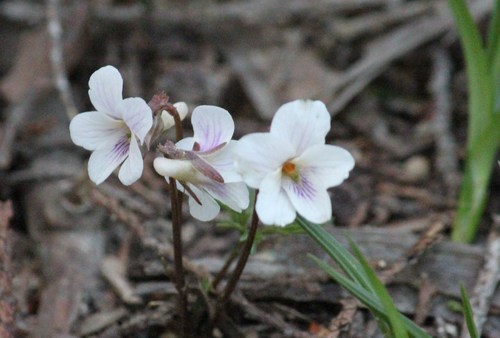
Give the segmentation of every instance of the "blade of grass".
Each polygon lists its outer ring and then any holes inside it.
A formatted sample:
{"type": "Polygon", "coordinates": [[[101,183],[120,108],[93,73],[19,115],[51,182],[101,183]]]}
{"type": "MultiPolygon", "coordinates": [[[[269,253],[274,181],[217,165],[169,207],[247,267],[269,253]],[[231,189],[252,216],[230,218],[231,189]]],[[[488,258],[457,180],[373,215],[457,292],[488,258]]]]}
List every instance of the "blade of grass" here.
{"type": "Polygon", "coordinates": [[[469,299],[464,286],[462,283],[460,288],[463,310],[466,322],[467,327],[471,338],[479,338],[479,334],[475,324],[474,321],[472,309],[469,299]]]}
{"type": "Polygon", "coordinates": [[[362,268],[358,261],[332,236],[320,225],[311,223],[300,216],[295,220],[323,249],[328,255],[334,259],[344,273],[367,289],[371,289],[371,286],[368,279],[364,273],[362,268]]]}
{"type": "MultiPolygon", "coordinates": [[[[309,254],[309,255],[319,267],[323,269],[333,279],[359,300],[376,316],[386,321],[388,320],[387,315],[384,310],[377,297],[355,282],[342,275],[326,263],[313,255],[309,254]]],[[[431,336],[405,316],[398,312],[400,317],[411,337],[418,338],[431,338],[431,336]]]]}
{"type": "MultiPolygon", "coordinates": [[[[452,234],[452,239],[461,242],[469,242],[473,240],[477,231],[477,224],[479,223],[485,207],[488,195],[488,187],[495,161],[499,142],[500,131],[493,122],[476,142],[468,153],[468,158],[465,167],[465,171],[459,198],[457,213],[452,234]]],[[[498,119],[493,119],[498,123],[498,119]]]]}
{"type": "Polygon", "coordinates": [[[488,32],[487,51],[488,62],[493,72],[494,79],[499,79],[500,65],[500,0],[496,0],[494,10],[492,14],[488,32]]]}
{"type": "Polygon", "coordinates": [[[387,315],[393,337],[402,338],[408,338],[408,333],[403,322],[402,321],[400,312],[396,307],[388,291],[369,264],[359,249],[353,241],[349,239],[352,251],[361,264],[373,287],[387,315]]]}
{"type": "Polygon", "coordinates": [[[487,57],[481,39],[479,32],[464,0],[450,0],[448,1],[458,29],[465,60],[467,75],[469,95],[469,139],[475,140],[485,126],[485,115],[491,115],[492,111],[493,97],[491,87],[493,84],[488,72],[488,66],[487,57]]]}
{"type": "MultiPolygon", "coordinates": [[[[465,58],[469,96],[469,112],[467,150],[464,178],[462,183],[459,197],[457,214],[453,225],[452,239],[461,242],[469,242],[474,239],[480,219],[483,213],[487,198],[487,188],[491,174],[495,151],[498,146],[498,140],[494,140],[492,135],[485,135],[491,132],[499,132],[498,127],[493,127],[495,121],[493,112],[494,106],[495,84],[489,66],[488,58],[483,46],[479,32],[467,7],[463,0],[448,0],[458,29],[465,58]]],[[[494,45],[497,38],[493,37],[489,44],[494,45]]]]}

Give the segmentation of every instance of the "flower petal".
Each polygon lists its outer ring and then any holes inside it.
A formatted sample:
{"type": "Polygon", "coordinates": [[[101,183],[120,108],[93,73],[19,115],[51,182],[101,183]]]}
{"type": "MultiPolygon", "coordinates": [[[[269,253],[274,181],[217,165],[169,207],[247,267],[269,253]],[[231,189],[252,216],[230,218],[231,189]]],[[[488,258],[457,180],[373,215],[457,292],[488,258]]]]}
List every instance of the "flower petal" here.
{"type": "Polygon", "coordinates": [[[142,155],[137,142],[136,137],[132,136],[130,141],[129,156],[122,165],[119,172],[118,176],[123,185],[130,185],[136,181],[141,177],[143,169],[143,160],[142,155]]]}
{"type": "Polygon", "coordinates": [[[285,175],[282,179],[282,186],[295,210],[306,219],[314,223],[325,223],[331,218],[332,214],[331,201],[326,189],[322,186],[315,185],[312,178],[302,174],[298,182],[295,182],[285,175]]]}
{"type": "Polygon", "coordinates": [[[213,220],[219,213],[220,207],[216,201],[206,192],[198,188],[193,185],[189,184],[190,189],[191,189],[201,202],[201,205],[199,204],[190,196],[188,202],[190,212],[193,217],[201,221],[207,222],[213,220]]]}
{"type": "Polygon", "coordinates": [[[141,98],[128,98],[123,101],[122,105],[123,109],[123,118],[127,125],[129,127],[133,134],[137,136],[142,144],[146,135],[152,127],[153,120],[152,111],[146,102],[141,98]]]}
{"type": "Polygon", "coordinates": [[[262,182],[259,191],[256,204],[256,211],[262,223],[268,225],[284,226],[293,222],[296,216],[296,212],[287,196],[285,192],[281,187],[281,168],[267,175],[262,182]]]}
{"type": "Polygon", "coordinates": [[[126,135],[127,127],[122,121],[116,120],[103,113],[94,111],[92,112],[86,112],[78,114],[71,120],[70,127],[70,135],[73,142],[74,143],[88,150],[93,150],[115,144],[119,139],[126,135]]]}
{"type": "Polygon", "coordinates": [[[195,108],[192,114],[191,120],[193,128],[195,141],[200,145],[200,151],[208,151],[225,142],[227,143],[231,140],[234,130],[234,123],[232,118],[228,111],[219,107],[215,106],[202,105],[195,108]]]}
{"type": "Polygon", "coordinates": [[[296,156],[300,155],[306,149],[313,145],[325,143],[325,137],[330,129],[330,124],[331,118],[324,104],[320,101],[309,101],[298,100],[283,105],[279,108],[274,117],[271,126],[271,133],[289,142],[293,145],[296,156]]]}
{"type": "Polygon", "coordinates": [[[355,162],[351,154],[346,149],[331,145],[317,145],[308,149],[299,157],[293,161],[300,169],[298,170],[302,171],[310,177],[313,177],[315,182],[326,188],[329,188],[338,185],[348,178],[349,172],[353,169],[355,162]]]}
{"type": "Polygon", "coordinates": [[[129,153],[130,142],[128,137],[124,136],[114,144],[96,150],[91,154],[88,165],[89,178],[96,184],[102,183],[114,170],[118,166],[125,160],[129,153]]]}
{"type": "Polygon", "coordinates": [[[193,148],[194,142],[195,142],[193,137],[188,137],[181,140],[176,143],[176,147],[183,150],[189,150],[189,151],[193,150],[193,148]]]}
{"type": "Polygon", "coordinates": [[[247,186],[243,182],[231,183],[224,183],[210,182],[204,184],[200,186],[212,196],[212,197],[221,202],[236,212],[240,212],[247,208],[249,204],[249,194],[247,186]]]}
{"type": "Polygon", "coordinates": [[[105,113],[114,118],[122,119],[122,113],[119,108],[122,101],[123,80],[118,70],[112,66],[106,66],[99,69],[92,74],[89,80],[89,96],[92,103],[97,111],[105,113]]]}
{"type": "Polygon", "coordinates": [[[180,181],[187,182],[196,182],[198,179],[197,173],[190,161],[182,160],[177,160],[160,157],[154,159],[153,164],[154,168],[158,174],[167,177],[172,177],[180,181]]]}
{"type": "Polygon", "coordinates": [[[290,144],[274,135],[269,133],[253,133],[245,136],[239,140],[234,151],[235,157],[235,163],[237,171],[242,175],[244,181],[252,188],[259,188],[261,182],[268,173],[274,171],[279,168],[288,160],[293,156],[294,152],[290,144]]]}
{"type": "Polygon", "coordinates": [[[242,178],[240,174],[236,171],[235,161],[234,157],[237,141],[232,140],[223,148],[211,154],[203,155],[202,158],[208,162],[223,178],[225,183],[237,182],[241,182],[242,178]]]}

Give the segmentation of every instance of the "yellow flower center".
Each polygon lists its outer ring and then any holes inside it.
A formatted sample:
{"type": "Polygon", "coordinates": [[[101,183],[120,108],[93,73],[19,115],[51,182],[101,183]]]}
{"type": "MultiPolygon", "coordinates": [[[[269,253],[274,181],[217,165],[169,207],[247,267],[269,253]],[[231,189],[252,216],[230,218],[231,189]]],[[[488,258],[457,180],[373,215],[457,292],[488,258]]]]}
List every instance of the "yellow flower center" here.
{"type": "Polygon", "coordinates": [[[299,179],[299,175],[296,169],[296,165],[294,163],[290,162],[287,161],[282,167],[282,173],[283,173],[288,176],[294,181],[297,182],[299,179]]]}

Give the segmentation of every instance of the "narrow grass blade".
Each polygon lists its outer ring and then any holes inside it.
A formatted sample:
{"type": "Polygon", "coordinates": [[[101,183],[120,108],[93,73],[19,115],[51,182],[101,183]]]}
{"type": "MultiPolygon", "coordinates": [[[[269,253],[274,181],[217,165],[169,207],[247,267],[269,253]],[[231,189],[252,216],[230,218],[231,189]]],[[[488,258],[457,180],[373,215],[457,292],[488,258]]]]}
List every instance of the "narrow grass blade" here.
{"type": "Polygon", "coordinates": [[[492,14],[489,28],[488,32],[487,51],[488,62],[493,72],[494,79],[499,79],[500,75],[500,0],[496,0],[494,10],[492,14]]]}
{"type": "Polygon", "coordinates": [[[364,273],[362,268],[358,261],[332,236],[320,225],[311,223],[299,216],[296,221],[323,249],[330,257],[332,257],[346,275],[367,289],[371,289],[371,286],[368,279],[364,273]]]}
{"type": "Polygon", "coordinates": [[[471,338],[479,338],[479,334],[475,324],[474,321],[472,309],[469,299],[464,286],[462,283],[461,288],[461,296],[464,314],[466,322],[467,327],[471,338]]]}
{"type": "Polygon", "coordinates": [[[386,288],[380,280],[373,269],[372,269],[359,249],[351,239],[350,242],[351,248],[358,260],[361,264],[373,287],[383,307],[388,319],[393,336],[399,338],[408,338],[408,333],[402,320],[400,312],[396,307],[389,293],[386,288]]]}
{"type": "Polygon", "coordinates": [[[464,53],[468,84],[469,96],[469,133],[468,138],[474,140],[480,135],[486,125],[485,117],[492,115],[493,99],[492,87],[494,84],[488,70],[488,66],[487,57],[481,39],[479,32],[464,0],[448,0],[449,4],[453,14],[458,29],[462,47],[464,53]]]}
{"type": "MultiPolygon", "coordinates": [[[[386,321],[388,320],[388,316],[384,311],[384,309],[377,297],[358,284],[339,273],[326,263],[322,261],[318,258],[312,255],[309,255],[315,262],[321,268],[333,279],[359,300],[377,317],[386,321]]],[[[409,319],[400,313],[397,312],[411,337],[416,338],[431,338],[431,336],[409,319]]]]}
{"type": "MultiPolygon", "coordinates": [[[[498,140],[496,136],[488,133],[498,134],[500,126],[495,126],[494,108],[495,100],[495,83],[486,52],[482,43],[479,32],[467,7],[464,0],[448,0],[449,4],[457,25],[465,58],[469,96],[469,112],[467,150],[464,176],[459,197],[458,208],[452,231],[452,239],[461,242],[469,242],[474,239],[480,219],[483,213],[487,198],[487,189],[494,160],[494,155],[498,146],[498,140]]],[[[495,49],[498,38],[493,36],[489,43],[495,49]]]]}
{"type": "MultiPolygon", "coordinates": [[[[476,234],[478,225],[484,210],[487,201],[488,193],[488,187],[493,169],[495,164],[496,156],[500,138],[500,124],[496,125],[493,123],[488,127],[486,131],[474,144],[468,153],[468,157],[465,168],[459,199],[457,212],[452,233],[452,240],[460,242],[469,242],[473,240],[476,234]]],[[[494,121],[498,123],[498,117],[494,121]]]]}

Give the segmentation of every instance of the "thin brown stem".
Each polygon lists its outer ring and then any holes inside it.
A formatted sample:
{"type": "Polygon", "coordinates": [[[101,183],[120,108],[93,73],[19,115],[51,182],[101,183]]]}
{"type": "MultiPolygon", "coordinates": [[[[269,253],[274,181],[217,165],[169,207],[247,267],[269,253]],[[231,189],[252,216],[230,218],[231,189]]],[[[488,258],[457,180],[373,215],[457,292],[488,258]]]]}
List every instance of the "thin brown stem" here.
{"type": "MultiPolygon", "coordinates": [[[[255,209],[255,203],[254,205],[252,217],[249,233],[246,241],[242,249],[241,255],[230,279],[226,285],[223,292],[222,296],[218,304],[218,312],[222,309],[229,299],[230,296],[234,290],[240,278],[245,266],[251,251],[254,241],[257,230],[259,219],[255,209]]],[[[257,201],[257,193],[254,200],[257,201]]]]}
{"type": "Polygon", "coordinates": [[[217,274],[214,279],[212,283],[212,287],[215,291],[220,282],[225,276],[231,265],[238,256],[240,245],[237,245],[232,251],[226,260],[223,266],[219,272],[217,274]]]}
{"type": "Polygon", "coordinates": [[[179,305],[182,331],[185,337],[187,336],[187,301],[184,272],[183,263],[183,256],[181,220],[181,199],[176,184],[176,180],[173,178],[169,178],[169,185],[171,196],[172,222],[174,257],[175,286],[179,295],[179,305]]]}
{"type": "Polygon", "coordinates": [[[180,116],[175,106],[174,105],[169,103],[166,107],[166,111],[173,117],[175,125],[176,135],[176,141],[178,141],[182,139],[183,138],[183,134],[182,123],[180,116]]]}

